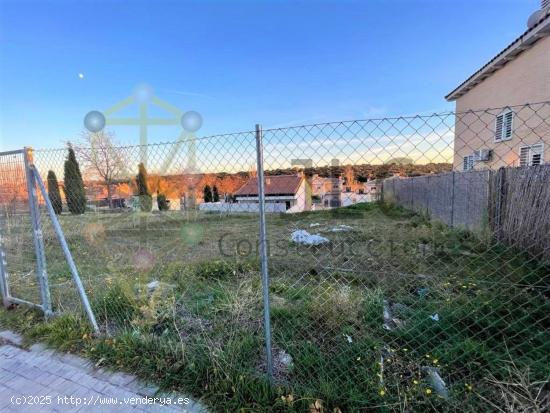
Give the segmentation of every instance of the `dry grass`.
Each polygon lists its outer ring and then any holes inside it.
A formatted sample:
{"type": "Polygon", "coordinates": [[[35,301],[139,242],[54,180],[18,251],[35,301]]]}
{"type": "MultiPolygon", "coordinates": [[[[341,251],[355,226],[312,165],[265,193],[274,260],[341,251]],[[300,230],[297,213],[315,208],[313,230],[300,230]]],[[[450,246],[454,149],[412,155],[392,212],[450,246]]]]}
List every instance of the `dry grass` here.
{"type": "Polygon", "coordinates": [[[511,358],[506,364],[506,369],[507,373],[503,379],[497,379],[493,374],[489,374],[485,380],[489,386],[493,389],[493,395],[496,396],[493,401],[482,395],[479,396],[494,408],[500,412],[512,413],[516,412],[521,413],[541,413],[550,411],[550,388],[549,390],[550,377],[542,381],[537,381],[532,379],[532,375],[529,368],[519,368],[511,358]]]}
{"type": "MultiPolygon", "coordinates": [[[[502,337],[514,339],[510,351],[520,371],[530,368],[530,383],[539,382],[547,370],[541,322],[548,318],[539,291],[546,281],[543,268],[504,249],[492,248],[467,232],[430,224],[423,218],[395,208],[369,205],[354,208],[294,215],[272,215],[268,217],[271,272],[271,314],[275,355],[290,354],[294,365],[288,368],[279,363],[275,388],[266,385],[262,320],[261,284],[256,253],[257,224],[254,216],[225,216],[198,214],[191,220],[176,214],[151,214],[144,233],[131,215],[107,216],[61,217],[73,252],[102,326],[111,336],[82,341],[86,323],[72,318],[29,329],[52,343],[63,346],[67,341],[102,363],[114,365],[160,381],[164,386],[206,397],[216,411],[236,411],[243,408],[255,411],[305,411],[318,400],[326,411],[356,411],[364,407],[403,411],[449,411],[463,403],[478,411],[494,410],[489,401],[504,409],[508,402],[500,400],[502,388],[485,380],[490,372],[499,384],[511,382],[502,374],[502,337]],[[448,403],[425,391],[431,387],[421,368],[426,365],[439,366],[452,395],[448,403]],[[313,249],[289,243],[290,233],[296,228],[320,232],[330,238],[331,244],[313,249]],[[391,332],[383,328],[383,299],[391,303],[402,324],[391,332]],[[392,350],[384,361],[383,388],[379,377],[381,352],[386,346],[392,350]],[[92,239],[81,232],[86,220],[94,223],[92,239]],[[351,231],[331,232],[331,228],[342,223],[353,227],[351,231]],[[152,294],[147,291],[146,284],[156,279],[160,285],[152,294]],[[247,254],[236,248],[238,241],[253,248],[247,254]],[[471,383],[480,394],[476,399],[464,383],[471,383]],[[221,254],[218,241],[223,237],[228,255],[221,254]],[[440,314],[438,323],[429,318],[434,312],[440,314]]],[[[79,309],[78,297],[70,295],[72,283],[56,244],[48,237],[47,252],[54,300],[69,312],[79,309]]],[[[538,397],[531,386],[531,400],[544,401],[544,389],[538,397]]]]}

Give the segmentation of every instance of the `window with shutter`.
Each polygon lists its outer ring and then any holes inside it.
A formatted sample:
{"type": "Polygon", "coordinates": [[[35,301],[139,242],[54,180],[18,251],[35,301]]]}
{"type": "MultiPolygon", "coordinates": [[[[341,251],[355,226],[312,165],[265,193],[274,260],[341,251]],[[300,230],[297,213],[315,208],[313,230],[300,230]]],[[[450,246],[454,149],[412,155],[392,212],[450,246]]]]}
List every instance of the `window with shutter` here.
{"type": "Polygon", "coordinates": [[[520,165],[521,167],[528,166],[529,151],[529,147],[521,147],[520,150],[520,165]]]}
{"type": "Polygon", "coordinates": [[[513,126],[514,112],[510,110],[506,110],[508,111],[503,112],[496,117],[495,126],[495,141],[499,141],[508,140],[512,138],[513,132],[513,126]]]}
{"type": "Polygon", "coordinates": [[[541,144],[536,144],[538,145],[533,145],[531,148],[531,165],[541,165],[543,162],[543,145],[541,144]]]}
{"type": "Polygon", "coordinates": [[[504,123],[503,138],[501,139],[510,139],[512,138],[513,118],[513,113],[514,112],[510,111],[505,114],[504,119],[504,123]]]}
{"type": "Polygon", "coordinates": [[[504,122],[504,115],[498,115],[497,117],[497,121],[495,129],[495,140],[497,141],[501,140],[502,136],[502,125],[504,122]]]}
{"type": "Polygon", "coordinates": [[[498,115],[496,121],[495,136],[495,140],[501,140],[503,127],[504,116],[501,114],[502,115],[498,115]]]}
{"type": "Polygon", "coordinates": [[[472,170],[474,166],[474,156],[472,155],[468,155],[463,158],[463,170],[465,171],[472,170]]]}
{"type": "Polygon", "coordinates": [[[544,152],[543,143],[520,147],[520,167],[529,166],[540,165],[544,163],[543,154],[544,152]]]}

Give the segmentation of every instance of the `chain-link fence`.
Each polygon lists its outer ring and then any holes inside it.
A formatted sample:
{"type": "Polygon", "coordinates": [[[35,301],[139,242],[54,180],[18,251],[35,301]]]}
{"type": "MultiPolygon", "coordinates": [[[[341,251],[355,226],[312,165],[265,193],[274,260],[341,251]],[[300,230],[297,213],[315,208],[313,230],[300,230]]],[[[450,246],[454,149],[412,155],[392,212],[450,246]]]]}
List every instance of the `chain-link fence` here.
{"type": "MultiPolygon", "coordinates": [[[[0,282],[3,297],[10,296],[26,302],[42,305],[36,271],[36,265],[35,250],[33,242],[33,229],[28,200],[27,171],[24,151],[12,151],[0,155],[0,195],[2,211],[2,229],[0,242],[2,258],[2,276],[0,282]]],[[[5,299],[5,304],[10,304],[5,299]]]]}
{"type": "MultiPolygon", "coordinates": [[[[107,133],[95,135],[88,146],[34,152],[34,165],[41,174],[87,292],[102,335],[86,342],[91,357],[161,379],[163,384],[180,388],[206,399],[214,410],[347,411],[381,409],[405,411],[492,410],[529,411],[548,407],[549,343],[548,325],[550,197],[547,162],[550,158],[550,102],[456,114],[451,113],[330,123],[189,139],[174,143],[129,147],[115,147],[107,133]]],[[[81,302],[71,280],[71,274],[45,213],[44,199],[38,197],[53,310],[66,314],[82,314],[81,302]]],[[[26,216],[9,208],[11,198],[3,196],[2,226],[10,283],[25,277],[28,250],[17,247],[16,234],[28,234],[26,216]]],[[[17,186],[8,169],[2,176],[2,194],[17,186]]],[[[31,292],[35,286],[20,282],[17,289],[31,292]]]]}

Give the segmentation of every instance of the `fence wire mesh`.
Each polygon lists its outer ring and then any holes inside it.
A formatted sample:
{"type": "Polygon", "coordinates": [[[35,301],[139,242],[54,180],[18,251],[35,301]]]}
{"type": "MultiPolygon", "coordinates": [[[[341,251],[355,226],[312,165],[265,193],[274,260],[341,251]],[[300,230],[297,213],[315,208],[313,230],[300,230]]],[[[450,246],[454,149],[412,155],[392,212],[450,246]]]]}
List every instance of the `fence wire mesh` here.
{"type": "Polygon", "coordinates": [[[41,304],[35,269],[36,265],[32,226],[29,211],[27,184],[23,151],[15,151],[0,155],[0,182],[1,216],[0,227],[1,225],[0,242],[5,261],[3,269],[6,278],[3,282],[5,293],[32,303],[41,304]]]}
{"type": "MultiPolygon", "coordinates": [[[[214,410],[343,412],[376,409],[407,411],[534,411],[548,408],[549,347],[550,209],[550,103],[466,112],[329,123],[263,130],[264,175],[273,366],[272,386],[268,387],[259,249],[259,205],[255,135],[254,131],[144,146],[117,147],[108,133],[92,135],[88,145],[34,152],[34,163],[44,179],[104,336],[85,342],[93,358],[162,378],[166,385],[178,387],[207,400],[214,410]]],[[[29,234],[28,219],[8,194],[20,187],[20,178],[2,158],[2,231],[11,282],[29,295],[36,287],[24,281],[32,250],[17,243],[29,234]]],[[[39,198],[54,312],[79,315],[83,313],[68,270],[39,198]]]]}

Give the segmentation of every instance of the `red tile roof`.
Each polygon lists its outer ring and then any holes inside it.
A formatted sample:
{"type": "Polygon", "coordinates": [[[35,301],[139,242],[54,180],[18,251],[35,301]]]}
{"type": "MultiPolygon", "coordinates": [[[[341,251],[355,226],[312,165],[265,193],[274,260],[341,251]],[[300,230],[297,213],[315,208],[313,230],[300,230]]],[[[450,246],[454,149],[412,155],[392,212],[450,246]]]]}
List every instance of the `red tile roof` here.
{"type": "MultiPolygon", "coordinates": [[[[265,196],[272,196],[295,195],[299,188],[304,178],[302,176],[290,175],[279,175],[275,176],[265,176],[265,196]]],[[[252,178],[235,193],[236,196],[258,196],[258,182],[257,178],[252,178]]]]}

